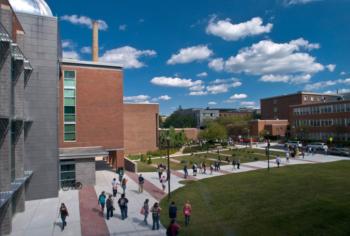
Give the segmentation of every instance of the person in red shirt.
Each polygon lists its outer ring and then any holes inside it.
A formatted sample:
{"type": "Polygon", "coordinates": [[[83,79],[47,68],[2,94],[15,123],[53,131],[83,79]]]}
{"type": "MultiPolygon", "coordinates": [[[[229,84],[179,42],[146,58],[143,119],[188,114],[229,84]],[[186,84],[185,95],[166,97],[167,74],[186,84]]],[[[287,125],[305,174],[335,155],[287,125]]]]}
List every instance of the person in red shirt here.
{"type": "Polygon", "coordinates": [[[169,226],[168,227],[166,233],[167,236],[177,236],[179,233],[180,227],[179,223],[178,225],[175,219],[172,219],[169,226]]]}

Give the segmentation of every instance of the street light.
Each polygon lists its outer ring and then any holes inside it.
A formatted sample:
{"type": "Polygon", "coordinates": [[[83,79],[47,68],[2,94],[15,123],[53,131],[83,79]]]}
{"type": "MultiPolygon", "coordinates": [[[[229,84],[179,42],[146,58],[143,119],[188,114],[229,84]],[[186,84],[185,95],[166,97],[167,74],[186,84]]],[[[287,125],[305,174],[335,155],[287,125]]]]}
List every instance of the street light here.
{"type": "Polygon", "coordinates": [[[170,173],[171,175],[170,170],[170,156],[169,152],[170,146],[170,138],[168,135],[166,139],[167,141],[167,166],[168,164],[167,173],[168,189],[168,200],[170,200],[170,173]]]}
{"type": "Polygon", "coordinates": [[[266,153],[268,161],[268,172],[270,169],[270,142],[268,138],[267,142],[266,153]]]}

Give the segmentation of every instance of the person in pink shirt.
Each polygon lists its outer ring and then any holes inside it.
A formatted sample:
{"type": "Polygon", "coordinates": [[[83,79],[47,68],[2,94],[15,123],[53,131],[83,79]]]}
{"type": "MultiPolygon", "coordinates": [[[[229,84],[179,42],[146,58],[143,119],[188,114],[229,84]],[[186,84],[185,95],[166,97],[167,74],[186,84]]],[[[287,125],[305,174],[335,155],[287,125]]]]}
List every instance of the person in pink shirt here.
{"type": "Polygon", "coordinates": [[[188,200],[184,206],[183,211],[185,219],[185,225],[187,226],[189,223],[192,210],[192,209],[191,205],[189,201],[188,200]]]}

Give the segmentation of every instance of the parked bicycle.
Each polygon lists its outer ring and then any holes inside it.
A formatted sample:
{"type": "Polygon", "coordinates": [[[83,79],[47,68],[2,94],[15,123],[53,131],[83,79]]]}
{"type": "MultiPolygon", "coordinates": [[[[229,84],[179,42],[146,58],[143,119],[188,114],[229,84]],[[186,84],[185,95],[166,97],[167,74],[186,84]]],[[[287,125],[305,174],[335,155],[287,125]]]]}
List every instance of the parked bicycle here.
{"type": "Polygon", "coordinates": [[[66,183],[62,183],[61,186],[62,190],[64,191],[68,191],[69,189],[74,190],[74,189],[79,190],[82,188],[82,183],[80,182],[64,182],[66,183]]]}

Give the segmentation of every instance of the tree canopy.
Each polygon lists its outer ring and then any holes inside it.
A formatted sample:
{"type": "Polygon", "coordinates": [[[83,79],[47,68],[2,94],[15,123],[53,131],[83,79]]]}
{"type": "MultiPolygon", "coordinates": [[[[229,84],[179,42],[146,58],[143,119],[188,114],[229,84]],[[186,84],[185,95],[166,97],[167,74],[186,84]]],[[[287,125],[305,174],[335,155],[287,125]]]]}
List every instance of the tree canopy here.
{"type": "Polygon", "coordinates": [[[175,127],[173,128],[193,128],[197,126],[196,120],[194,116],[190,114],[183,114],[178,110],[174,112],[164,121],[163,126],[165,128],[175,127]]]}

